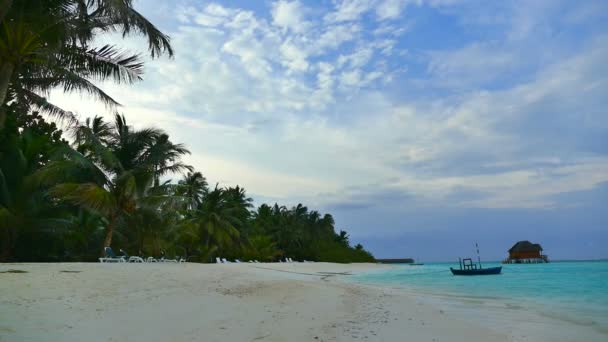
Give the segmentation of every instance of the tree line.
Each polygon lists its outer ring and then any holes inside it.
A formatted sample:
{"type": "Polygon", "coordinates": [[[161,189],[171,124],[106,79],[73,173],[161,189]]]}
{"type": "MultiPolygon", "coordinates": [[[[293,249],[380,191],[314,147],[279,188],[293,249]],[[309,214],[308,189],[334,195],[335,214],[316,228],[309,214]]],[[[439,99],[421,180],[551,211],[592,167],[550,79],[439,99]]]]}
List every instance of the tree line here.
{"type": "Polygon", "coordinates": [[[95,38],[110,32],[143,36],[148,42],[148,51],[152,58],[173,54],[169,38],[133,8],[131,0],[0,0],[0,150],[0,261],[94,261],[106,245],[144,256],[178,255],[191,261],[209,262],[218,257],[272,261],[287,257],[301,260],[347,262],[373,261],[373,256],[360,245],[351,248],[346,231],[336,232],[333,217],[300,205],[290,208],[278,204],[255,206],[243,187],[210,186],[204,176],[181,159],[190,152],[186,146],[173,142],[165,131],[152,127],[137,129],[130,125],[124,115],[116,114],[112,121],[96,115],[81,122],[74,114],[47,101],[46,96],[51,89],[61,89],[66,92],[83,92],[110,106],[118,106],[117,102],[95,84],[101,81],[131,83],[141,80],[143,63],[139,54],[130,54],[115,45],[94,46],[95,38]],[[181,177],[176,183],[170,177],[181,177]]]}

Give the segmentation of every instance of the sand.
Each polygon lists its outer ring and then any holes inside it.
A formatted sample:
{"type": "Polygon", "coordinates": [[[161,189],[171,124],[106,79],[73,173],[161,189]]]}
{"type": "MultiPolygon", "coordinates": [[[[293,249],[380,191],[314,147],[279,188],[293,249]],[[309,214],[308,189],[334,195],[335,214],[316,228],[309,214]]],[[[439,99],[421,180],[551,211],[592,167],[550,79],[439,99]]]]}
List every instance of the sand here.
{"type": "MultiPolygon", "coordinates": [[[[121,264],[53,263],[49,264],[0,264],[0,272],[18,268],[28,273],[0,273],[0,341],[503,341],[536,340],[512,327],[500,330],[486,321],[459,315],[430,300],[424,295],[398,289],[353,284],[337,273],[353,273],[378,269],[385,266],[367,264],[345,265],[325,263],[263,264],[121,264]]],[[[546,334],[547,340],[556,341],[554,334],[546,334]]]]}

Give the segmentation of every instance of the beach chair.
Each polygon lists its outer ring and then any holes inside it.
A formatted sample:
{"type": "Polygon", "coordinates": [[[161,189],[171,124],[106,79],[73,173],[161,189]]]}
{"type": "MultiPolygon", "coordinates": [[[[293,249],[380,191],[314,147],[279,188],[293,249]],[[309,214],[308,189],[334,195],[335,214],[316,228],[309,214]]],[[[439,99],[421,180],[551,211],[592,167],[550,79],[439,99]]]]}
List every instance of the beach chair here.
{"type": "Polygon", "coordinates": [[[237,263],[241,263],[241,262],[239,259],[235,259],[236,264],[237,263]]]}
{"type": "Polygon", "coordinates": [[[232,263],[226,259],[227,258],[222,258],[222,262],[225,264],[232,263]]]}
{"type": "Polygon", "coordinates": [[[127,262],[132,263],[143,263],[144,261],[144,259],[140,257],[136,256],[131,256],[125,251],[121,249],[120,248],[120,252],[127,262]]]}
{"type": "Polygon", "coordinates": [[[165,252],[161,250],[161,258],[158,260],[161,262],[167,262],[176,263],[180,262],[175,258],[173,259],[169,259],[165,258],[165,252]]]}
{"type": "Polygon", "coordinates": [[[218,257],[216,257],[216,263],[221,264],[222,262],[222,260],[218,257]]]}
{"type": "Polygon", "coordinates": [[[180,262],[176,259],[166,259],[168,258],[161,257],[161,259],[159,259],[159,262],[172,263],[177,263],[180,262]]]}
{"type": "Polygon", "coordinates": [[[110,263],[121,262],[126,262],[125,258],[121,256],[119,257],[115,255],[111,247],[110,248],[109,246],[104,248],[105,257],[100,257],[99,260],[101,263],[105,263],[112,262],[110,263]]]}
{"type": "Polygon", "coordinates": [[[252,261],[255,263],[261,263],[257,260],[252,261]]]}

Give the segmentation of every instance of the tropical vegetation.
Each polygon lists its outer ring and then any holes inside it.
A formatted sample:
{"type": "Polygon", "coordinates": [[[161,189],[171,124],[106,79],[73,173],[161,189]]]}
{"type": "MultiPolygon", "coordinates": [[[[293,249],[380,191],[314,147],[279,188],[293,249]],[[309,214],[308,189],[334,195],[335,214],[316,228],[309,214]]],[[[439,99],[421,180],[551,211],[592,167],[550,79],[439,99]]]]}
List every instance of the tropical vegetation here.
{"type": "Polygon", "coordinates": [[[83,92],[113,108],[119,104],[95,84],[101,81],[134,83],[142,78],[143,62],[138,54],[129,54],[114,45],[94,46],[97,37],[114,31],[127,36],[133,34],[147,38],[150,56],[154,58],[162,54],[173,55],[169,38],[134,9],[131,0],[0,0],[0,227],[0,261],[93,261],[102,254],[104,246],[111,246],[144,256],[176,255],[198,262],[210,262],[217,256],[250,260],[271,261],[289,257],[299,260],[349,262],[373,261],[373,256],[360,245],[351,248],[346,231],[336,232],[333,217],[300,205],[290,208],[276,204],[255,206],[243,187],[210,186],[201,172],[184,163],[183,157],[190,153],[186,146],[173,142],[165,131],[153,127],[138,129],[129,124],[125,115],[117,114],[110,120],[97,115],[80,121],[70,112],[47,101],[46,97],[52,89],[83,92]]]}

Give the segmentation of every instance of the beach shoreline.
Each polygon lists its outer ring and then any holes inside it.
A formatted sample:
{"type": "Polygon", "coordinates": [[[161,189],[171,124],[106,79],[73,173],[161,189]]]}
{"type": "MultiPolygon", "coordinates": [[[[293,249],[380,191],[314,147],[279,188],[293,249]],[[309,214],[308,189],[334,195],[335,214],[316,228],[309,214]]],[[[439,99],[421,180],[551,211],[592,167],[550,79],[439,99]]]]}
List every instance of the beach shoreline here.
{"type": "Polygon", "coordinates": [[[508,309],[494,308],[494,315],[508,321],[502,326],[484,316],[483,309],[477,317],[464,314],[427,294],[388,286],[371,285],[354,282],[345,275],[387,269],[386,265],[366,264],[297,263],[235,264],[173,264],[169,263],[133,264],[60,263],[0,264],[0,271],[21,270],[28,273],[0,273],[0,341],[291,341],[349,341],[353,340],[376,341],[568,341],[580,340],[593,341],[602,335],[589,332],[579,326],[564,327],[563,323],[547,318],[539,319],[534,315],[523,315],[523,320],[514,320],[508,309]],[[527,323],[528,329],[520,328],[527,323]]]}

